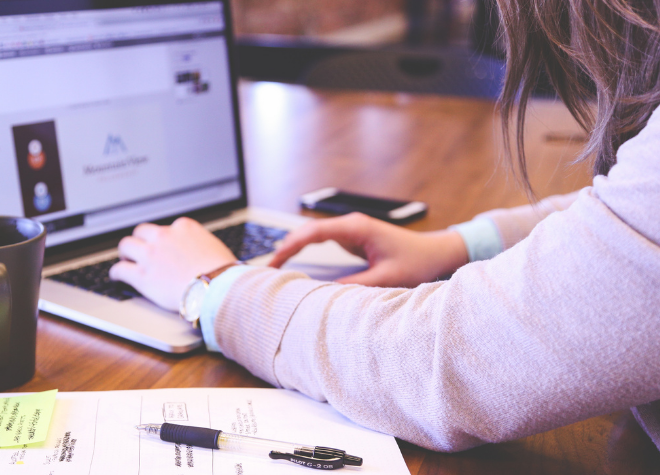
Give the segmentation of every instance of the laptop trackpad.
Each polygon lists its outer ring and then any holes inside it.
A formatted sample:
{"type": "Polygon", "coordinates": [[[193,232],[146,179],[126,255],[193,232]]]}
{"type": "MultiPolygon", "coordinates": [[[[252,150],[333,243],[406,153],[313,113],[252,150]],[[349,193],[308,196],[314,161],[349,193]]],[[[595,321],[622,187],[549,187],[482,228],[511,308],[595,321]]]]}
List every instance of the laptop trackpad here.
{"type": "Polygon", "coordinates": [[[350,254],[334,241],[329,241],[319,244],[312,244],[305,247],[302,251],[283,266],[284,269],[293,270],[305,273],[314,279],[328,281],[335,280],[367,269],[368,265],[362,258],[350,254]]]}

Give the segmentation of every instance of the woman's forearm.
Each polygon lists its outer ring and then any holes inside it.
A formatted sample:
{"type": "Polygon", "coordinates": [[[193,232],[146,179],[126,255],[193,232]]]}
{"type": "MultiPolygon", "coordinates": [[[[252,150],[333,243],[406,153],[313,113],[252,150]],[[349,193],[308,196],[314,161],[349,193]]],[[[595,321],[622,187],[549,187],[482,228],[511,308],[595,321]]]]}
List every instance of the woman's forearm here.
{"type": "Polygon", "coordinates": [[[586,190],[580,202],[569,212],[554,215],[537,227],[525,242],[494,259],[465,266],[447,283],[426,284],[414,289],[385,289],[314,282],[299,274],[257,269],[240,277],[219,312],[215,328],[221,350],[259,376],[279,386],[296,389],[331,404],[357,423],[436,450],[461,450],[483,443],[514,439],[610,411],[660,398],[658,346],[656,336],[660,331],[660,321],[648,312],[660,305],[659,281],[650,281],[642,268],[658,257],[642,237],[633,237],[605,205],[586,190]]]}

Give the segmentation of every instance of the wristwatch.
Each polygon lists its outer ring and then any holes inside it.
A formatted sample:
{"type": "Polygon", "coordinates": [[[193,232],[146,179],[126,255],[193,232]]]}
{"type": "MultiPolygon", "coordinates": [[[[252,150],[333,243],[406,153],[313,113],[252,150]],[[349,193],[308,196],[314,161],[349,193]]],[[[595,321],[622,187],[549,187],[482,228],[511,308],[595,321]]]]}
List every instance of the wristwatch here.
{"type": "Polygon", "coordinates": [[[211,281],[228,269],[235,266],[244,264],[242,262],[236,261],[225,265],[207,274],[201,274],[191,281],[186,288],[182,297],[179,310],[181,318],[191,323],[194,328],[198,328],[201,315],[202,304],[211,281]]]}

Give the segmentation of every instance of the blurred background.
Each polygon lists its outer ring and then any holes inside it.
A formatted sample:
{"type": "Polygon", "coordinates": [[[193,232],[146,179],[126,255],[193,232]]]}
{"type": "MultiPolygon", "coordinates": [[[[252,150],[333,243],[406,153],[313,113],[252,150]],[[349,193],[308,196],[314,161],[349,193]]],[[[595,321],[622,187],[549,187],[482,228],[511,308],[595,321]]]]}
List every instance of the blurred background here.
{"type": "Polygon", "coordinates": [[[477,12],[476,0],[265,0],[232,0],[237,34],[242,37],[254,37],[276,35],[284,38],[316,41],[334,44],[367,46],[409,43],[418,44],[440,44],[469,45],[469,33],[471,21],[477,12]]]}
{"type": "Polygon", "coordinates": [[[232,0],[241,76],[248,78],[304,84],[312,87],[363,89],[428,93],[494,98],[499,94],[504,71],[503,53],[497,33],[499,23],[495,0],[232,0]]]}

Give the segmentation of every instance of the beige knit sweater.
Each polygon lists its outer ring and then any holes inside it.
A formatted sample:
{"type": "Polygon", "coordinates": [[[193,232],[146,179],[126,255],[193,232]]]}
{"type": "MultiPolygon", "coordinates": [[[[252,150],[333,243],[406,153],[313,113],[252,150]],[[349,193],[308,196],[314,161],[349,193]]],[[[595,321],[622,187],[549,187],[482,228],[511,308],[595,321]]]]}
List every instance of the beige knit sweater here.
{"type": "MultiPolygon", "coordinates": [[[[515,439],[616,410],[643,405],[660,398],[660,114],[657,110],[643,131],[619,149],[618,163],[606,177],[595,177],[593,186],[567,197],[550,198],[537,207],[490,211],[507,249],[493,259],[463,266],[449,281],[425,284],[413,289],[385,289],[313,281],[298,273],[255,268],[238,277],[217,312],[214,334],[223,353],[276,386],[296,389],[318,400],[325,400],[355,422],[425,447],[443,451],[463,450],[480,444],[515,439]]],[[[660,440],[659,410],[648,404],[635,413],[657,444],[660,440]]]]}

